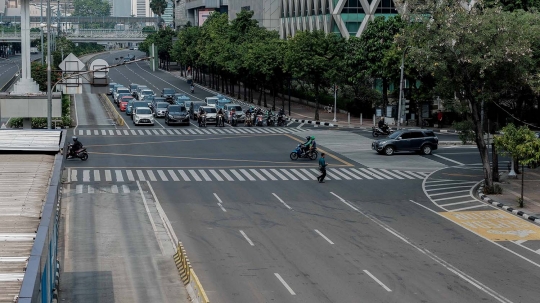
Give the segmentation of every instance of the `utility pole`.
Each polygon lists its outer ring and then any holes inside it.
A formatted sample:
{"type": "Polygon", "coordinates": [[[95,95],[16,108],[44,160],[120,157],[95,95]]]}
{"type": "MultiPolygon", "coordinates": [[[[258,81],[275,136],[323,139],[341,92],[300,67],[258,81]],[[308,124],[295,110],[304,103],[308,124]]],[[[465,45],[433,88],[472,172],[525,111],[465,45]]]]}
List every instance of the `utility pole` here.
{"type": "Polygon", "coordinates": [[[40,49],[41,53],[41,65],[45,64],[44,63],[44,58],[43,39],[43,4],[43,0],[39,0],[41,1],[40,12],[40,29],[41,47],[40,49]]]}
{"type": "Polygon", "coordinates": [[[51,39],[50,41],[51,35],[51,20],[50,15],[51,11],[50,6],[50,0],[47,0],[47,130],[52,128],[51,122],[52,118],[52,103],[51,80],[51,39]]]}
{"type": "Polygon", "coordinates": [[[404,73],[404,61],[406,53],[410,47],[411,46],[407,46],[404,50],[403,52],[401,64],[401,68],[400,85],[398,109],[397,129],[400,129],[402,114],[401,108],[402,108],[403,91],[404,73]]]}

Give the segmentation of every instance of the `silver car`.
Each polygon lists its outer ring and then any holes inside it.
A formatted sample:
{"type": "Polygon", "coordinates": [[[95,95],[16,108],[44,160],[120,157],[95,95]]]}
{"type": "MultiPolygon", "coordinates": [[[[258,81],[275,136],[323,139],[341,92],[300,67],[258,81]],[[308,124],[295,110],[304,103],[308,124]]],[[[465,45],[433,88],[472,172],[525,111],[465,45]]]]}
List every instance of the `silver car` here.
{"type": "Polygon", "coordinates": [[[234,108],[237,119],[237,122],[242,123],[244,123],[246,118],[245,114],[243,111],[241,106],[237,104],[225,104],[223,108],[223,110],[225,115],[225,119],[230,123],[231,118],[231,112],[234,108]]]}
{"type": "Polygon", "coordinates": [[[155,96],[154,92],[152,90],[148,89],[145,89],[139,92],[141,93],[138,96],[138,100],[142,100],[141,101],[147,96],[153,96],[151,97],[155,96]]]}
{"type": "Polygon", "coordinates": [[[156,117],[165,117],[167,110],[167,109],[170,104],[167,102],[156,102],[154,106],[156,107],[154,108],[153,109],[153,115],[156,117]]]}

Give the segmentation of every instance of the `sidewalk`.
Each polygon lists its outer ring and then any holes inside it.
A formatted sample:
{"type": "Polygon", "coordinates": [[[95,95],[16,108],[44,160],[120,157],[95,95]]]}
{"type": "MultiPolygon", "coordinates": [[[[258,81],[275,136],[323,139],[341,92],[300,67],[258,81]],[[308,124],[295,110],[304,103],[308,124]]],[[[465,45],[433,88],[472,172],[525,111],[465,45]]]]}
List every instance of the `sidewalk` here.
{"type": "MultiPolygon", "coordinates": [[[[374,126],[372,113],[364,114],[361,121],[360,116],[351,116],[349,117],[346,111],[338,109],[336,115],[336,121],[334,121],[334,113],[325,111],[324,107],[328,105],[320,103],[319,116],[319,122],[328,126],[334,126],[346,128],[353,128],[370,129],[374,126]]],[[[307,123],[313,123],[315,116],[315,107],[306,105],[307,100],[300,100],[295,97],[291,97],[290,114],[289,113],[289,106],[288,95],[285,95],[285,100],[281,99],[281,94],[277,94],[275,104],[276,110],[284,106],[285,113],[293,120],[299,120],[296,122],[307,123]]],[[[253,92],[254,105],[258,104],[259,97],[261,100],[261,104],[264,105],[263,98],[258,90],[253,92]]],[[[272,94],[267,94],[267,104],[270,108],[274,103],[272,94]]],[[[179,70],[166,71],[177,77],[184,79],[179,70]]],[[[456,132],[452,129],[447,127],[443,127],[440,132],[456,132]]],[[[233,96],[220,92],[218,93],[235,99],[237,96],[233,96]]],[[[202,86],[202,84],[198,83],[196,85],[202,86]]],[[[397,127],[394,125],[389,125],[392,127],[397,127]]],[[[409,126],[413,128],[417,126],[409,126]]],[[[243,96],[243,88],[242,91],[242,98],[243,96]]],[[[435,127],[430,128],[435,129],[435,127]]]]}
{"type": "MultiPolygon", "coordinates": [[[[521,182],[522,174],[518,175],[517,179],[509,178],[508,173],[504,173],[501,177],[500,183],[496,183],[502,187],[503,193],[499,195],[489,195],[484,197],[484,200],[494,205],[504,208],[503,204],[508,211],[513,211],[507,208],[512,208],[515,213],[520,211],[524,213],[522,216],[528,215],[540,218],[540,168],[530,169],[525,168],[524,182],[524,207],[519,209],[518,199],[521,195],[521,182]]],[[[539,219],[535,221],[540,221],[539,219]]]]}

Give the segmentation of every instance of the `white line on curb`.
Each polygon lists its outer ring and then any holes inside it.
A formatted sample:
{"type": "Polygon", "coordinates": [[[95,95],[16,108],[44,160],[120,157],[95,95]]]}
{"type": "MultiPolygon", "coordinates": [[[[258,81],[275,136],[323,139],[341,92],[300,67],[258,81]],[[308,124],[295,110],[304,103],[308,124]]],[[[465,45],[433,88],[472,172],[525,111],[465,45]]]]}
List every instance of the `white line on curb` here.
{"type": "Polygon", "coordinates": [[[240,230],[240,232],[251,246],[254,246],[254,244],[245,233],[244,231],[240,230]]]}
{"type": "Polygon", "coordinates": [[[215,197],[219,202],[219,203],[223,203],[221,199],[220,199],[216,193],[213,193],[213,194],[215,197]]]}
{"type": "Polygon", "coordinates": [[[275,275],[285,287],[291,294],[292,295],[296,295],[294,291],[292,289],[284,280],[278,273],[275,273],[275,275]]]}
{"type": "Polygon", "coordinates": [[[225,208],[223,207],[221,203],[216,203],[219,205],[223,212],[227,212],[225,208]]]}
{"type": "Polygon", "coordinates": [[[389,288],[379,280],[372,274],[367,270],[362,270],[368,275],[380,285],[387,291],[390,292],[393,291],[389,288]]]}
{"type": "Polygon", "coordinates": [[[451,159],[437,154],[432,154],[435,156],[443,159],[447,161],[455,163],[459,165],[466,165],[462,163],[451,159]]]}

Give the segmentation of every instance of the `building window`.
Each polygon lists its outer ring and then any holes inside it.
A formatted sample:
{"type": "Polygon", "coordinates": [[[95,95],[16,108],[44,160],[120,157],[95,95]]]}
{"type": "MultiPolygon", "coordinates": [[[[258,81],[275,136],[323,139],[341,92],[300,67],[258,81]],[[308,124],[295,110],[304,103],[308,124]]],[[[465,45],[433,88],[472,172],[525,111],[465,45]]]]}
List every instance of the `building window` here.
{"type": "Polygon", "coordinates": [[[241,11],[250,11],[250,6],[243,6],[242,8],[241,6],[241,11]]]}
{"type": "Polygon", "coordinates": [[[325,9],[325,14],[330,14],[330,4],[326,1],[324,1],[325,5],[324,3],[325,9]]]}
{"type": "Polygon", "coordinates": [[[393,0],[381,0],[380,4],[379,5],[376,10],[376,13],[381,14],[397,14],[397,11],[393,2],[393,0]]]}
{"type": "Polygon", "coordinates": [[[304,6],[305,16],[308,16],[309,14],[309,8],[308,4],[309,0],[304,0],[304,6]]]}
{"type": "Polygon", "coordinates": [[[18,8],[18,5],[17,0],[8,0],[7,7],[8,8],[18,8]]]}
{"type": "Polygon", "coordinates": [[[344,6],[342,13],[347,14],[363,14],[364,12],[363,8],[360,2],[360,0],[347,0],[347,2],[344,6]]]}

